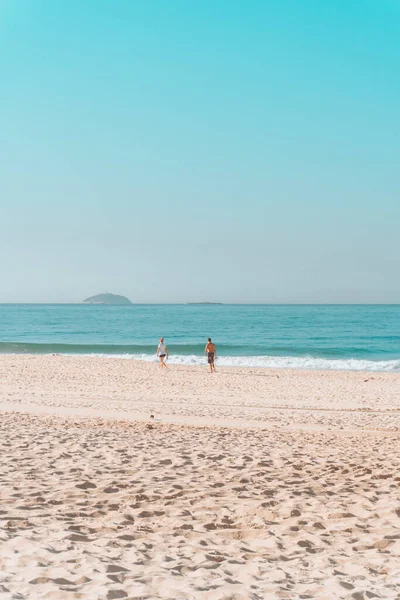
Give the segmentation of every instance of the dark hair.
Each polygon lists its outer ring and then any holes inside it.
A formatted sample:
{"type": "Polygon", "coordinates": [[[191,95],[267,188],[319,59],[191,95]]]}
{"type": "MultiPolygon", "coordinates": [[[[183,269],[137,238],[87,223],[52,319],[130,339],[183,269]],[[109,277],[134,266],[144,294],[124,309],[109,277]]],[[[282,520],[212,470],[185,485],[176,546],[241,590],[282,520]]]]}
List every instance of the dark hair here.
{"type": "Polygon", "coordinates": [[[208,341],[209,342],[211,342],[211,338],[209,336],[208,341]]]}

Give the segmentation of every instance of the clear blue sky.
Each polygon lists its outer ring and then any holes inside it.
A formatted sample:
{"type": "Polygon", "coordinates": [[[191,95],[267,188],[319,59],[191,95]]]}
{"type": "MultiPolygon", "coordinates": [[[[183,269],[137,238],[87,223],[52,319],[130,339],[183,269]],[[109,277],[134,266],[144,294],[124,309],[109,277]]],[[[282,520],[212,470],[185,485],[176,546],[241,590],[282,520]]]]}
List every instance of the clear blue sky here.
{"type": "Polygon", "coordinates": [[[210,300],[231,302],[400,302],[400,3],[396,0],[202,0],[194,3],[187,0],[0,0],[0,252],[0,302],[76,301],[102,291],[121,293],[140,303],[210,300]]]}

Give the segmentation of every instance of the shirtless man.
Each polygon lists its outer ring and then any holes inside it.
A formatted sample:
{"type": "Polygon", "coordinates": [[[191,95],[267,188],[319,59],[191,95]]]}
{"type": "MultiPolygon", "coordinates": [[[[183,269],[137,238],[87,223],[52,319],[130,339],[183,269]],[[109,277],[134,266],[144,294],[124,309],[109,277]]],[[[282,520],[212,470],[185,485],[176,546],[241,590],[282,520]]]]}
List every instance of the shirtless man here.
{"type": "Polygon", "coordinates": [[[215,372],[216,347],[214,343],[212,343],[211,338],[208,338],[208,341],[205,347],[204,354],[207,355],[208,361],[208,363],[210,367],[210,373],[215,372]]]}

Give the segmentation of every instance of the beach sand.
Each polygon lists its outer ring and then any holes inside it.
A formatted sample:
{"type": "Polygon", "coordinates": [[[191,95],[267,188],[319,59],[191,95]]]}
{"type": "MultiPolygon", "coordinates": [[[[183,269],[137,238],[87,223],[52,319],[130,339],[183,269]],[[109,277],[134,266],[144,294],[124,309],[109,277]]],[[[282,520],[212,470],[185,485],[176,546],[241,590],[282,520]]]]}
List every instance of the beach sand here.
{"type": "Polygon", "coordinates": [[[156,364],[120,359],[88,357],[1,355],[0,360],[0,598],[21,599],[193,599],[228,600],[372,598],[400,599],[400,374],[218,368],[212,376],[205,367],[172,366],[162,372],[156,364]]]}

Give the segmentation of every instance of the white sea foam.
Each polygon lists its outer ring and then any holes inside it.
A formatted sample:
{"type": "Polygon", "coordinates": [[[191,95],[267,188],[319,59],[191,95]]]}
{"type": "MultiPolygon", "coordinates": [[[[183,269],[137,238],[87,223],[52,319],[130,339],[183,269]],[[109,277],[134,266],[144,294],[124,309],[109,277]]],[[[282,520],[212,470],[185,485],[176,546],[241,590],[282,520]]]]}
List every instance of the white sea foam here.
{"type": "MultiPolygon", "coordinates": [[[[333,359],[317,358],[309,356],[302,357],[280,356],[221,356],[217,358],[216,365],[234,367],[273,368],[309,369],[312,370],[337,370],[391,372],[400,372],[400,360],[375,361],[359,359],[333,359]]],[[[168,364],[193,365],[206,365],[206,358],[195,355],[169,355],[168,364]]],[[[157,362],[156,356],[147,354],[124,354],[117,357],[150,362],[157,362]]]]}

